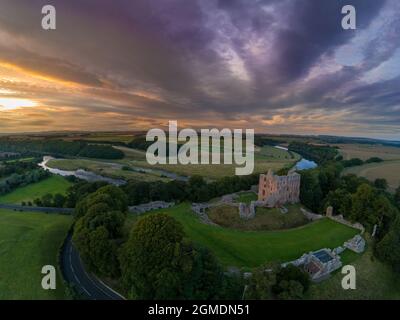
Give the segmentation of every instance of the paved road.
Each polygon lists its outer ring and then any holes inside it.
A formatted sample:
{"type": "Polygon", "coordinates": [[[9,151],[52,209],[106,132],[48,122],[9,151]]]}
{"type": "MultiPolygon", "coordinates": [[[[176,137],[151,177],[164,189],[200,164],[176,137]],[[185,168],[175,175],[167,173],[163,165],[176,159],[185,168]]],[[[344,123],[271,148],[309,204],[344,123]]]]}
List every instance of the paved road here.
{"type": "Polygon", "coordinates": [[[63,274],[65,280],[74,286],[76,290],[88,299],[93,300],[123,300],[124,298],[116,292],[104,284],[96,277],[86,271],[81,260],[78,252],[74,246],[71,239],[71,235],[68,235],[63,248],[61,259],[61,267],[63,274]]]}
{"type": "Polygon", "coordinates": [[[18,211],[39,212],[51,214],[63,214],[67,215],[72,214],[74,209],[70,208],[64,208],[46,207],[26,206],[19,205],[15,204],[0,204],[0,209],[6,209],[18,211]]]}

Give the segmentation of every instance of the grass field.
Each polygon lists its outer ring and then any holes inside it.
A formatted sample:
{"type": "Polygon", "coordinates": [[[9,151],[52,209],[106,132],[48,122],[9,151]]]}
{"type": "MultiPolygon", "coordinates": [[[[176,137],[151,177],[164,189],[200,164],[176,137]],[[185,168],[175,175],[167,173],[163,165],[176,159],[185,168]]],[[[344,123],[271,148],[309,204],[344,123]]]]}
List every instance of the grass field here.
{"type": "Polygon", "coordinates": [[[50,215],[39,213],[22,213],[5,210],[0,210],[0,300],[7,299],[63,299],[65,290],[59,272],[57,271],[57,290],[42,290],[41,283],[42,278],[41,269],[44,265],[52,265],[57,268],[58,262],[57,260],[58,250],[63,241],[72,222],[72,217],[59,215],[50,215]]]}
{"type": "Polygon", "coordinates": [[[341,282],[343,275],[338,271],[329,279],[320,283],[312,284],[307,295],[307,299],[338,299],[346,300],[351,299],[400,299],[400,275],[393,272],[389,266],[379,261],[373,257],[372,252],[371,245],[369,245],[365,253],[361,255],[355,254],[347,250],[341,255],[343,264],[352,264],[356,269],[356,290],[342,290],[341,282]],[[351,258],[346,260],[350,253],[351,258]]]}
{"type": "Polygon", "coordinates": [[[253,192],[242,192],[244,193],[240,193],[238,199],[235,201],[238,202],[249,204],[252,202],[250,201],[256,201],[257,199],[257,195],[253,192]]]}
{"type": "Polygon", "coordinates": [[[221,206],[210,208],[207,213],[210,219],[217,224],[224,227],[240,230],[258,231],[263,230],[282,230],[301,226],[307,224],[308,221],[300,210],[300,206],[296,205],[287,205],[288,213],[282,213],[279,208],[257,208],[256,215],[253,219],[247,220],[241,219],[238,212],[238,208],[226,205],[221,205],[221,206]]]}
{"type": "Polygon", "coordinates": [[[392,160],[378,163],[373,163],[347,168],[344,170],[343,174],[355,174],[366,178],[371,181],[373,181],[378,178],[384,178],[388,181],[389,191],[393,192],[396,188],[400,186],[400,160],[392,160]]]}
{"type": "MultiPolygon", "coordinates": [[[[115,147],[125,153],[125,159],[118,161],[124,164],[147,168],[154,168],[169,171],[184,176],[201,175],[207,178],[214,179],[222,177],[235,175],[236,164],[203,164],[193,165],[167,164],[163,165],[159,164],[155,165],[151,165],[147,163],[144,151],[123,147],[115,147]]],[[[255,149],[255,162],[254,173],[261,173],[266,172],[270,169],[276,170],[293,165],[300,159],[300,156],[296,154],[291,155],[289,152],[269,146],[255,149]]]]}
{"type": "Polygon", "coordinates": [[[346,161],[352,158],[359,158],[362,160],[366,160],[372,157],[378,157],[384,160],[400,160],[400,148],[379,145],[371,144],[338,144],[339,150],[343,156],[346,161]]]}
{"type": "Polygon", "coordinates": [[[11,192],[0,197],[0,203],[19,204],[23,201],[27,202],[31,201],[48,193],[54,194],[59,193],[64,194],[68,188],[72,184],[60,176],[54,175],[39,182],[27,185],[28,186],[21,187],[11,192]]]}
{"type": "Polygon", "coordinates": [[[155,211],[156,212],[163,212],[172,216],[182,223],[185,231],[189,238],[209,248],[225,266],[252,267],[258,266],[268,261],[288,261],[297,258],[306,252],[326,247],[333,248],[339,246],[359,232],[354,229],[340,224],[328,219],[319,220],[298,228],[282,231],[241,231],[203,224],[191,210],[189,204],[182,204],[172,208],[155,211]]]}
{"type": "Polygon", "coordinates": [[[114,163],[110,161],[106,162],[86,159],[56,159],[48,161],[47,165],[51,168],[57,168],[62,170],[73,171],[79,169],[84,169],[88,171],[91,171],[97,174],[113,178],[129,180],[130,179],[144,181],[168,181],[168,179],[163,177],[159,175],[146,173],[136,172],[132,170],[123,170],[123,164],[119,163],[114,163]]]}

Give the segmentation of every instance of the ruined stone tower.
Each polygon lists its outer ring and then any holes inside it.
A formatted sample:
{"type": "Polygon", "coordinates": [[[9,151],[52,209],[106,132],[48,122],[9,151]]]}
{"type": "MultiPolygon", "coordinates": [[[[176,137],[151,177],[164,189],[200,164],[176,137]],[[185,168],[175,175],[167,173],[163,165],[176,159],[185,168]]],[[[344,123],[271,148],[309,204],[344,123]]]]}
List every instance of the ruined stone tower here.
{"type": "Polygon", "coordinates": [[[294,172],[286,176],[278,176],[273,173],[271,169],[270,169],[267,174],[261,174],[259,180],[258,201],[264,201],[268,207],[277,207],[287,203],[295,203],[299,202],[300,188],[300,179],[301,177],[298,173],[294,172]]]}

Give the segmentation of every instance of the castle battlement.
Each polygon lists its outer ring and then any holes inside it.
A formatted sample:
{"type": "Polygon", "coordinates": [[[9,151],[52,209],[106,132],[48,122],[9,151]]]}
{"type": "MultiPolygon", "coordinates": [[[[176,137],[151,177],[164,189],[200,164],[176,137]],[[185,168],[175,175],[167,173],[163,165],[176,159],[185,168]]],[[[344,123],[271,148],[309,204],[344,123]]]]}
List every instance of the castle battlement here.
{"type": "Polygon", "coordinates": [[[283,205],[287,203],[295,203],[299,202],[300,188],[300,180],[301,176],[295,172],[289,174],[285,176],[279,176],[274,174],[270,168],[267,174],[260,174],[259,181],[258,200],[265,202],[267,206],[273,207],[277,207],[283,205]]]}

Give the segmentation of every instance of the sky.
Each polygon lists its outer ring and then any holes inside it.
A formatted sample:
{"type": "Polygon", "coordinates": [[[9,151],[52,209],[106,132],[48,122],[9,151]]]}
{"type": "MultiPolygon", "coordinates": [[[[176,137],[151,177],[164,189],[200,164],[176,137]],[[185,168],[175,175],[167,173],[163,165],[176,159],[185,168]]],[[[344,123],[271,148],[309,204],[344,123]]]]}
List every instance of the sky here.
{"type": "Polygon", "coordinates": [[[177,120],[180,128],[254,128],[256,133],[287,134],[324,134],[381,138],[400,140],[400,1],[394,0],[118,0],[0,0],[0,133],[75,130],[143,130],[166,126],[169,120],[177,120]],[[348,3],[356,8],[357,30],[344,30],[341,26],[341,8],[348,3]],[[51,3],[56,9],[56,30],[43,30],[41,26],[41,7],[51,3]]]}

